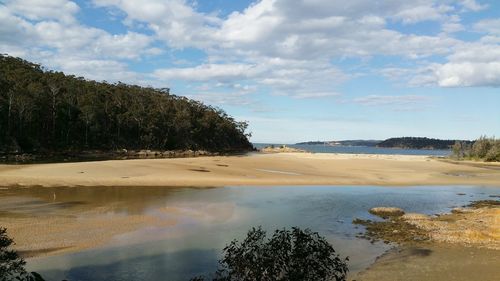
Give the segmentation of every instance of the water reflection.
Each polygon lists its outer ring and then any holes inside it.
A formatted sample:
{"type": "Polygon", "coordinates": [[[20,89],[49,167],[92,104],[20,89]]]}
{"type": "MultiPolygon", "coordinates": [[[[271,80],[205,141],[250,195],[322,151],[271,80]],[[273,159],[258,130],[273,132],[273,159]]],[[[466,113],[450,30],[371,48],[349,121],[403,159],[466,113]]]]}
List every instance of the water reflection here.
{"type": "MultiPolygon", "coordinates": [[[[355,237],[362,230],[350,222],[355,218],[375,219],[366,211],[372,207],[386,205],[400,207],[410,212],[419,212],[431,214],[447,211],[452,207],[464,205],[471,200],[485,199],[498,192],[496,188],[476,187],[420,187],[398,188],[370,187],[331,187],[309,186],[305,187],[233,187],[206,189],[147,188],[143,187],[131,188],[41,188],[0,190],[0,218],[14,220],[16,215],[52,217],[72,216],[81,222],[90,217],[101,220],[99,224],[86,224],[90,236],[94,227],[107,230],[106,225],[119,230],[120,226],[134,224],[136,218],[150,218],[137,224],[133,228],[115,232],[98,248],[75,253],[28,260],[30,269],[39,271],[52,280],[60,280],[64,278],[71,280],[186,280],[195,275],[213,271],[221,249],[232,239],[243,237],[250,227],[260,225],[269,230],[292,226],[308,227],[327,237],[341,255],[350,257],[350,269],[355,271],[366,267],[389,247],[380,243],[373,244],[355,237]],[[122,218],[119,225],[114,225],[117,217],[122,218]]],[[[77,226],[71,225],[63,235],[67,235],[77,226]]]]}
{"type": "Polygon", "coordinates": [[[0,211],[15,213],[54,213],[62,209],[83,210],[87,211],[93,209],[105,207],[109,212],[135,214],[141,214],[147,209],[157,206],[163,202],[165,198],[178,191],[172,188],[130,187],[125,188],[119,187],[77,187],[55,188],[46,187],[26,188],[17,188],[13,187],[0,190],[0,211]]]}

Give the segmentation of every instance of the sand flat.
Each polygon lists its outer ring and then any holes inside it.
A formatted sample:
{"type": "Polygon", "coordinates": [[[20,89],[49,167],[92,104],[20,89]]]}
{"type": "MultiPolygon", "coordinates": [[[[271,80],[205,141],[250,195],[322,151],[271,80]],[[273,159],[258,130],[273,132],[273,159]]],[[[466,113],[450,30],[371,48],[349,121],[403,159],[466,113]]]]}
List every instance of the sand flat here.
{"type": "Polygon", "coordinates": [[[406,185],[479,185],[500,186],[500,170],[496,164],[470,165],[463,163],[448,162],[424,156],[396,155],[330,154],[296,153],[263,154],[255,153],[250,155],[165,159],[113,160],[107,161],[19,165],[0,165],[0,186],[165,186],[194,186],[199,187],[210,186],[245,185],[385,185],[389,186],[406,185]],[[266,171],[281,171],[281,173],[271,173],[266,171]]]}
{"type": "Polygon", "coordinates": [[[364,281],[377,281],[381,280],[392,281],[417,281],[426,280],[430,281],[453,280],[457,281],[486,280],[490,281],[497,280],[500,275],[500,267],[497,266],[500,262],[500,251],[496,250],[439,243],[434,243],[423,246],[417,247],[407,247],[397,248],[384,255],[374,264],[369,268],[353,277],[351,280],[364,281]]]}

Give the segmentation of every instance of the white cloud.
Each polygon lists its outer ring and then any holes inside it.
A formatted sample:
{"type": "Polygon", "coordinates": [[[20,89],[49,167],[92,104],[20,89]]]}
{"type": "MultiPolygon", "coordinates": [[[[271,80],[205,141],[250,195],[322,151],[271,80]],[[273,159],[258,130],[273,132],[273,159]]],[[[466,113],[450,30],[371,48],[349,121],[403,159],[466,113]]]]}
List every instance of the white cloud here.
{"type": "Polygon", "coordinates": [[[100,80],[106,79],[112,81],[120,80],[133,82],[138,81],[138,75],[127,70],[127,64],[120,60],[138,59],[145,55],[158,54],[161,50],[150,47],[154,40],[151,36],[130,31],[124,34],[111,34],[102,29],[85,26],[76,21],[74,15],[79,11],[79,7],[71,1],[59,0],[40,1],[36,0],[24,0],[22,1],[9,1],[0,5],[0,52],[18,56],[41,63],[50,68],[66,71],[71,74],[82,75],[88,78],[100,80]]]}
{"type": "Polygon", "coordinates": [[[172,0],[168,1],[156,0],[143,1],[129,0],[94,0],[93,3],[99,7],[112,7],[120,9],[127,14],[126,24],[145,23],[148,28],[156,33],[159,38],[169,44],[170,46],[179,48],[186,47],[196,47],[203,48],[213,44],[212,36],[216,30],[213,26],[218,25],[221,20],[214,16],[199,13],[190,5],[184,0],[172,0]]]}
{"type": "Polygon", "coordinates": [[[437,66],[434,72],[436,76],[439,86],[447,87],[476,86],[487,86],[500,87],[500,61],[495,62],[476,62],[448,63],[437,66]]]}
{"type": "Polygon", "coordinates": [[[159,79],[168,80],[174,80],[176,79],[192,81],[227,81],[245,79],[253,77],[263,71],[254,65],[244,64],[205,64],[189,68],[177,68],[159,69],[154,72],[154,76],[159,79]]]}
{"type": "Polygon", "coordinates": [[[487,8],[489,6],[485,4],[481,4],[475,0],[461,0],[460,2],[464,9],[466,9],[474,11],[479,11],[487,8]]]}
{"type": "Polygon", "coordinates": [[[500,87],[500,44],[491,44],[479,42],[475,43],[461,44],[452,54],[447,57],[448,62],[439,64],[437,63],[431,64],[422,70],[413,77],[410,83],[414,85],[438,85],[442,87],[478,87],[482,86],[491,87],[500,87]]]}
{"type": "Polygon", "coordinates": [[[120,58],[135,59],[144,54],[157,54],[162,51],[154,48],[147,49],[153,40],[151,37],[143,34],[132,32],[128,32],[125,34],[115,35],[107,34],[107,33],[100,36],[90,47],[92,51],[98,54],[106,54],[107,56],[120,58]]]}
{"type": "MultiPolygon", "coordinates": [[[[374,3],[368,0],[334,1],[300,0],[263,0],[255,2],[241,12],[235,11],[225,18],[199,12],[185,0],[160,1],[155,0],[142,3],[132,0],[93,0],[97,6],[119,9],[126,13],[128,23],[144,23],[155,33],[157,38],[174,48],[194,47],[203,49],[208,55],[208,63],[188,68],[159,69],[153,73],[156,78],[169,81],[177,79],[193,81],[231,81],[253,79],[256,84],[270,87],[275,94],[306,97],[306,93],[333,93],[339,81],[343,81],[349,77],[333,65],[326,62],[334,58],[351,57],[367,58],[380,55],[400,56],[414,60],[439,55],[448,57],[451,63],[461,54],[452,52],[465,43],[449,35],[464,29],[459,14],[465,11],[477,11],[487,7],[474,0],[450,1],[421,0],[411,1],[388,0],[374,3]],[[427,35],[404,33],[387,27],[387,21],[394,21],[409,25],[424,21],[435,21],[441,23],[443,32],[436,35],[427,35]],[[273,64],[280,60],[284,62],[302,62],[301,66],[273,64]],[[324,82],[335,76],[334,83],[324,82]]],[[[439,85],[449,85],[446,74],[452,74],[445,65],[439,72],[439,65],[433,67],[431,76],[418,74],[412,79],[413,83],[435,83],[439,85]]],[[[486,29],[491,33],[496,22],[484,22],[477,25],[475,29],[486,29]]],[[[492,71],[494,67],[476,66],[476,71],[492,71]]],[[[473,85],[480,85],[481,80],[475,79],[473,85]]],[[[485,73],[486,78],[493,73],[485,73]]]]}
{"type": "Polygon", "coordinates": [[[442,31],[446,33],[452,33],[465,30],[465,28],[461,23],[461,18],[456,15],[452,15],[448,17],[447,18],[442,24],[442,31]]]}
{"type": "Polygon", "coordinates": [[[403,106],[420,104],[424,104],[429,102],[429,98],[425,96],[413,95],[392,96],[380,95],[369,95],[363,97],[357,98],[353,100],[356,104],[357,103],[368,106],[403,106]]]}
{"type": "Polygon", "coordinates": [[[447,6],[440,6],[436,7],[428,4],[427,5],[415,6],[415,7],[402,10],[395,14],[393,17],[402,21],[403,23],[408,24],[420,22],[425,21],[436,21],[441,19],[444,17],[445,13],[451,11],[453,7],[447,6]]]}
{"type": "Polygon", "coordinates": [[[6,7],[13,13],[31,20],[36,20],[57,19],[66,22],[74,22],[74,14],[79,11],[79,6],[72,1],[62,0],[7,0],[5,3],[6,7]]]}
{"type": "Polygon", "coordinates": [[[447,58],[452,62],[461,62],[465,61],[470,62],[489,62],[500,61],[500,45],[496,44],[489,44],[473,43],[468,44],[464,44],[457,48],[455,52],[447,58]]]}
{"type": "Polygon", "coordinates": [[[96,59],[92,60],[86,58],[84,59],[76,57],[65,57],[61,58],[51,58],[51,63],[67,73],[85,73],[85,78],[100,81],[104,80],[111,81],[129,81],[130,83],[145,84],[138,75],[128,70],[126,64],[112,60],[100,60],[96,59]]]}
{"type": "Polygon", "coordinates": [[[309,99],[314,98],[312,99],[321,98],[325,98],[340,97],[341,95],[340,93],[332,92],[301,92],[294,94],[290,97],[294,98],[299,99],[309,99]]]}
{"type": "Polygon", "coordinates": [[[428,56],[434,54],[442,54],[457,41],[443,36],[420,36],[400,33],[386,28],[386,19],[401,21],[407,23],[414,23],[426,20],[439,20],[448,16],[447,14],[454,10],[453,6],[438,5],[432,0],[404,1],[382,1],[375,4],[366,0],[354,0],[347,4],[343,1],[265,0],[256,2],[241,12],[233,12],[225,19],[215,16],[198,12],[184,0],[161,1],[157,0],[144,3],[132,0],[94,0],[95,5],[120,9],[127,14],[127,21],[145,22],[149,28],[155,32],[158,38],[175,48],[192,47],[202,48],[212,55],[223,53],[227,56],[236,56],[279,57],[291,59],[299,59],[326,58],[334,56],[371,56],[379,54],[396,55],[403,55],[407,53],[414,57],[428,56]]]}
{"type": "Polygon", "coordinates": [[[482,20],[474,24],[474,28],[480,32],[484,32],[492,34],[500,35],[500,18],[495,18],[497,19],[488,19],[482,20]]]}
{"type": "Polygon", "coordinates": [[[8,8],[0,5],[0,44],[5,45],[2,49],[3,52],[7,51],[9,45],[13,48],[21,48],[25,45],[27,40],[31,40],[31,42],[36,42],[37,37],[32,25],[28,22],[22,19],[11,14],[8,8]]]}
{"type": "MultiPolygon", "coordinates": [[[[83,25],[77,21],[75,16],[81,10],[76,3],[68,0],[19,0],[0,3],[0,51],[43,58],[50,63],[49,57],[75,58],[77,62],[89,61],[114,62],[118,72],[128,78],[130,73],[123,69],[125,60],[139,60],[144,56],[161,54],[162,50],[151,46],[161,41],[173,49],[198,48],[207,54],[207,60],[194,67],[182,68],[158,69],[151,74],[159,83],[176,80],[234,82],[241,80],[251,80],[256,86],[269,88],[273,94],[284,95],[298,98],[315,97],[337,92],[338,84],[356,74],[347,74],[334,64],[333,60],[341,58],[361,58],[366,60],[376,56],[396,56],[413,61],[438,55],[447,57],[448,62],[429,66],[425,75],[417,74],[412,81],[431,83],[445,86],[454,85],[496,85],[495,78],[487,78],[496,75],[495,57],[486,64],[466,58],[468,50],[486,59],[486,52],[491,57],[497,54],[498,40],[498,18],[478,22],[473,28],[489,33],[479,45],[484,47],[470,46],[461,41],[452,37],[453,32],[464,30],[459,16],[466,11],[478,11],[487,7],[475,0],[446,1],[430,0],[401,1],[397,0],[376,1],[362,0],[341,1],[297,0],[263,0],[255,2],[242,11],[236,11],[224,17],[217,14],[197,11],[193,2],[186,0],[153,0],[147,1],[125,0],[92,0],[94,6],[108,9],[114,15],[118,13],[127,27],[147,28],[153,35],[129,31],[123,34],[112,34],[102,29],[83,25]],[[424,21],[433,21],[441,24],[443,32],[436,34],[417,34],[399,31],[392,27],[392,23],[411,25],[424,21]],[[466,65],[473,68],[474,75],[467,74],[466,70],[451,71],[452,66],[462,67],[466,65]],[[36,46],[31,46],[32,42],[38,42],[36,46]]],[[[84,63],[80,69],[89,71],[84,63]]],[[[78,69],[72,66],[67,69],[78,69]]]]}
{"type": "Polygon", "coordinates": [[[201,93],[191,94],[184,95],[192,99],[198,100],[206,103],[218,106],[228,105],[233,106],[255,106],[255,101],[245,93],[238,93],[240,92],[232,93],[228,93],[206,92],[201,93]]]}

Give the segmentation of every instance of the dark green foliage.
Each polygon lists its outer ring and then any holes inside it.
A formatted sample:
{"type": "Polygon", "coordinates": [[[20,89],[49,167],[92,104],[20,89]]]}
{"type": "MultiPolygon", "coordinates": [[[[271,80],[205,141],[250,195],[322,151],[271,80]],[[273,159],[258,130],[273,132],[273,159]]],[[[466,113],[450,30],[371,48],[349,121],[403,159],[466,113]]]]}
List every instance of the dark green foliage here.
{"type": "MultiPolygon", "coordinates": [[[[435,139],[423,137],[402,137],[398,138],[390,138],[379,143],[377,147],[397,148],[410,149],[450,149],[455,144],[456,140],[445,140],[435,139]]],[[[467,141],[461,141],[466,144],[470,144],[473,142],[467,141]]]]}
{"type": "Polygon", "coordinates": [[[35,272],[29,273],[25,270],[25,266],[26,262],[18,255],[16,251],[10,249],[14,242],[11,238],[7,236],[6,229],[0,227],[0,281],[45,281],[39,274],[35,272]]]}
{"type": "Polygon", "coordinates": [[[171,95],[168,89],[158,89],[127,85],[122,83],[112,84],[95,82],[53,71],[45,71],[38,65],[16,58],[0,55],[0,153],[41,153],[49,151],[66,151],[125,149],[184,150],[203,150],[220,152],[248,150],[252,148],[245,132],[248,125],[244,122],[238,122],[223,111],[183,97],[171,95]]]}
{"type": "Polygon", "coordinates": [[[24,268],[25,264],[24,260],[18,256],[17,252],[10,249],[10,247],[13,243],[13,240],[7,236],[5,228],[0,228],[0,281],[10,280],[14,280],[14,278],[26,274],[26,272],[24,268]]]}
{"type": "Polygon", "coordinates": [[[458,159],[467,159],[487,161],[500,161],[500,139],[490,138],[485,137],[487,136],[482,136],[471,144],[458,141],[454,144],[452,149],[454,157],[458,159]]]}
{"type": "MultiPolygon", "coordinates": [[[[265,231],[260,228],[254,228],[248,232],[247,237],[241,242],[234,240],[224,248],[224,256],[220,262],[220,268],[210,280],[219,281],[246,281],[313,280],[345,280],[348,269],[347,264],[348,258],[342,259],[338,256],[332,246],[322,237],[317,233],[295,227],[290,230],[276,230],[271,238],[267,239],[265,231]]],[[[191,280],[205,280],[202,276],[191,280]]]]}

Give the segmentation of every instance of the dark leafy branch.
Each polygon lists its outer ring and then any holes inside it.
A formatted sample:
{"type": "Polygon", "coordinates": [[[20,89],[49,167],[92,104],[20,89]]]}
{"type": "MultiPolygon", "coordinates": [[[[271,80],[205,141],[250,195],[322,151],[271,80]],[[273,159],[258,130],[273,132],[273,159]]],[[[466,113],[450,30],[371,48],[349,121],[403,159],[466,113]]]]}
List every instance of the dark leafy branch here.
{"type": "Polygon", "coordinates": [[[14,243],[12,239],[7,236],[7,230],[0,227],[0,281],[45,281],[38,273],[34,272],[27,272],[25,268],[26,262],[19,256],[17,252],[11,249],[11,247],[14,243]]]}

